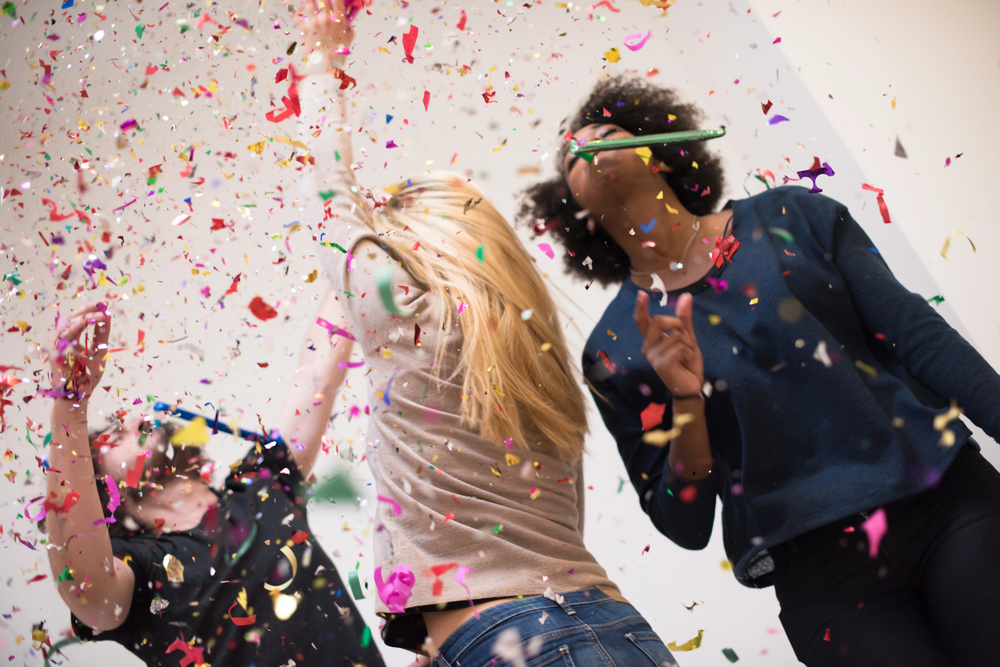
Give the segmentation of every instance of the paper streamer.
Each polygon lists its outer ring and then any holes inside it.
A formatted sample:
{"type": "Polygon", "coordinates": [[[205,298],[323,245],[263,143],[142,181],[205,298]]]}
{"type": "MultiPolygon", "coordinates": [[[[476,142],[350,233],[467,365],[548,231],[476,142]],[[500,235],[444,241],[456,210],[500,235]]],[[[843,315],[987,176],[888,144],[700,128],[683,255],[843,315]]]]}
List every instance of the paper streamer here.
{"type": "Polygon", "coordinates": [[[952,232],[947,236],[941,251],[941,256],[947,260],[947,255],[952,239],[958,236],[963,236],[968,240],[972,248],[973,252],[976,252],[976,247],[969,237],[962,232],[957,230],[952,232]]]}
{"type": "Polygon", "coordinates": [[[396,303],[392,293],[392,270],[389,268],[381,268],[377,274],[377,283],[381,302],[387,311],[391,314],[400,317],[408,317],[413,314],[413,310],[407,311],[401,310],[396,303]]]}
{"type": "Polygon", "coordinates": [[[405,563],[397,566],[384,582],[382,578],[381,567],[376,568],[374,576],[379,598],[393,613],[405,613],[405,606],[412,594],[412,589],[415,583],[415,577],[410,566],[405,563]]]}
{"type": "Polygon", "coordinates": [[[467,597],[477,620],[481,617],[473,602],[471,592],[468,586],[464,581],[467,574],[470,575],[474,573],[474,569],[469,567],[459,567],[456,572],[454,581],[464,588],[467,594],[467,597]]]}
{"type": "Polygon", "coordinates": [[[286,581],[279,585],[264,584],[265,589],[271,591],[282,591],[290,585],[295,578],[297,573],[297,560],[294,553],[289,546],[285,545],[280,550],[290,562],[292,567],[292,576],[286,581]]]}
{"type": "Polygon", "coordinates": [[[624,46],[633,52],[640,50],[651,36],[651,31],[648,31],[644,38],[640,32],[626,37],[624,42],[624,46]],[[633,45],[628,42],[641,37],[641,41],[633,45]]]}
{"type": "Polygon", "coordinates": [[[37,515],[32,516],[28,509],[34,504],[45,499],[45,496],[39,496],[28,502],[24,509],[24,514],[30,521],[37,522],[45,518],[47,514],[47,509],[43,506],[37,515]]]}
{"type": "Polygon", "coordinates": [[[228,611],[230,618],[235,625],[240,626],[245,626],[253,624],[256,620],[256,613],[247,617],[235,617],[232,613],[233,608],[237,606],[237,602],[234,602],[231,606],[228,611]]]}
{"type": "Polygon", "coordinates": [[[378,495],[377,498],[379,502],[383,502],[389,504],[392,508],[393,513],[397,516],[402,515],[402,509],[400,505],[397,501],[392,498],[386,496],[378,495]]]}
{"type": "Polygon", "coordinates": [[[348,339],[352,341],[356,341],[356,338],[348,331],[336,326],[322,318],[317,318],[316,324],[327,329],[331,335],[337,335],[348,339]]]}
{"type": "Polygon", "coordinates": [[[871,559],[877,556],[882,539],[887,531],[887,520],[886,515],[883,509],[879,507],[862,525],[862,529],[868,534],[869,550],[869,555],[871,559]]]}
{"type": "Polygon", "coordinates": [[[110,498],[106,508],[113,513],[120,505],[120,494],[117,485],[110,475],[106,475],[105,480],[110,498]]]}
{"type": "Polygon", "coordinates": [[[356,362],[350,362],[338,361],[338,366],[340,371],[342,371],[346,368],[356,368],[364,366],[365,362],[363,360],[356,362]]]}
{"type": "Polygon", "coordinates": [[[177,650],[181,650],[185,657],[179,661],[180,667],[188,667],[191,665],[200,665],[204,663],[203,649],[194,647],[183,640],[183,635],[179,635],[182,637],[169,645],[165,653],[169,654],[177,650]]]}
{"type": "Polygon", "coordinates": [[[357,570],[349,571],[348,575],[350,587],[356,600],[361,600],[365,598],[360,582],[357,570]]]}
{"type": "Polygon", "coordinates": [[[863,183],[862,188],[867,191],[875,192],[877,196],[877,201],[881,215],[885,224],[890,224],[891,222],[890,216],[883,196],[884,194],[884,190],[863,183]]]}

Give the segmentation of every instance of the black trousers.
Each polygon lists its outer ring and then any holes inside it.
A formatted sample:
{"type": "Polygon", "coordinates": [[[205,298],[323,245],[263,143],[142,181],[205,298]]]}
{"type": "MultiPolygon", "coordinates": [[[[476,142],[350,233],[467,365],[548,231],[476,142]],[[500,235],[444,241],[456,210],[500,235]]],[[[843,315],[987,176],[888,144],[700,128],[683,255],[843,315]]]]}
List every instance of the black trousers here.
{"type": "Polygon", "coordinates": [[[965,446],[935,488],[884,506],[888,527],[875,558],[869,556],[867,535],[861,527],[865,517],[858,515],[815,530],[769,550],[775,563],[775,591],[781,607],[780,618],[797,657],[809,667],[997,667],[1000,663],[1000,474],[976,450],[965,446]]]}

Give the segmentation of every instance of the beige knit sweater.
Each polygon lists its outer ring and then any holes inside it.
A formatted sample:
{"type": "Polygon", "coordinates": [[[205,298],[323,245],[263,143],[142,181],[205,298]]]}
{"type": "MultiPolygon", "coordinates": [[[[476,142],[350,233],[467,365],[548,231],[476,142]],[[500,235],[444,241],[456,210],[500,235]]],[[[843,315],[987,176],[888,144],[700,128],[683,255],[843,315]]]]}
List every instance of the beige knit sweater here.
{"type": "MultiPolygon", "coordinates": [[[[569,465],[551,455],[551,443],[545,442],[529,451],[487,439],[460,423],[461,379],[447,380],[456,365],[463,335],[457,317],[439,332],[441,296],[422,289],[398,262],[381,247],[380,240],[365,224],[372,211],[371,203],[359,195],[352,164],[351,128],[343,128],[337,92],[339,81],[332,77],[313,77],[299,84],[302,104],[300,135],[316,159],[309,178],[303,178],[303,197],[312,207],[308,220],[319,243],[320,260],[340,299],[351,330],[364,356],[370,414],[366,452],[379,496],[398,502],[399,515],[391,501],[379,501],[376,510],[375,563],[386,577],[397,565],[408,564],[416,577],[407,609],[451,601],[543,594],[549,586],[556,593],[597,586],[619,600],[621,595],[583,543],[584,491],[581,462],[569,465]],[[416,308],[412,317],[392,316],[380,302],[375,273],[384,267],[393,268],[393,291],[402,309],[416,308]],[[440,577],[444,584],[440,595],[432,595],[435,579],[430,567],[450,563],[458,564],[440,577]],[[441,335],[447,348],[441,369],[434,369],[435,350],[441,335]],[[455,578],[459,567],[473,568],[463,576],[469,593],[455,578]],[[324,210],[318,192],[336,191],[324,210]],[[417,324],[421,331],[419,345],[414,343],[417,324]]],[[[390,612],[381,599],[375,603],[378,613],[390,612]]]]}

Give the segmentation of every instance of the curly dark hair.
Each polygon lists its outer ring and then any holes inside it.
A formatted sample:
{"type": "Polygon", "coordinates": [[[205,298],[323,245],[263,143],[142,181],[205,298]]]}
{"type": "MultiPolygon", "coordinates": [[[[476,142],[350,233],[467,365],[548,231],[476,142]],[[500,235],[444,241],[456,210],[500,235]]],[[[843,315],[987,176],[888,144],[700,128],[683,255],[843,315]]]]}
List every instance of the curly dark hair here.
{"type": "MultiPolygon", "coordinates": [[[[537,233],[549,227],[569,252],[563,257],[568,271],[584,279],[594,279],[604,286],[621,282],[629,275],[630,259],[623,249],[600,226],[591,233],[584,222],[574,216],[581,210],[573,198],[561,170],[556,177],[527,188],[517,218],[532,225],[537,233]],[[592,271],[582,263],[589,256],[593,263],[592,271]]],[[[697,106],[680,102],[675,90],[653,86],[638,78],[618,76],[595,87],[576,115],[570,118],[568,127],[562,127],[560,132],[574,132],[592,123],[612,123],[635,135],[700,130],[703,113],[697,106]]],[[[658,171],[686,209],[698,216],[713,212],[721,197],[724,184],[722,161],[701,141],[650,147],[660,169],[665,165],[673,171],[658,171]]],[[[565,142],[555,163],[560,167],[570,142],[565,142]]]]}

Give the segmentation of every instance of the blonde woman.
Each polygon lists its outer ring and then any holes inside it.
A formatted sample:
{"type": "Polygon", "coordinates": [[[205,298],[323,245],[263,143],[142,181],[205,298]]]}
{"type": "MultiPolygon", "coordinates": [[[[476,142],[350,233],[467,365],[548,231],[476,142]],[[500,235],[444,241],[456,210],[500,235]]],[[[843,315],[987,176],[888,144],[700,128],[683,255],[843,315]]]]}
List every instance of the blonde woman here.
{"type": "MultiPolygon", "coordinates": [[[[363,355],[371,410],[366,451],[377,489],[375,549],[377,612],[387,620],[382,632],[386,644],[426,653],[437,667],[486,664],[673,665],[671,654],[639,613],[629,604],[583,544],[582,448],[587,427],[583,397],[552,302],[536,269],[507,222],[476,187],[454,174],[421,175],[394,186],[384,204],[361,195],[351,165],[350,128],[344,125],[343,74],[310,78],[298,83],[302,106],[300,134],[316,158],[302,195],[324,209],[311,215],[325,269],[340,294],[346,319],[363,355]]],[[[332,15],[303,10],[307,38],[339,69],[352,31],[332,15]]]]}

